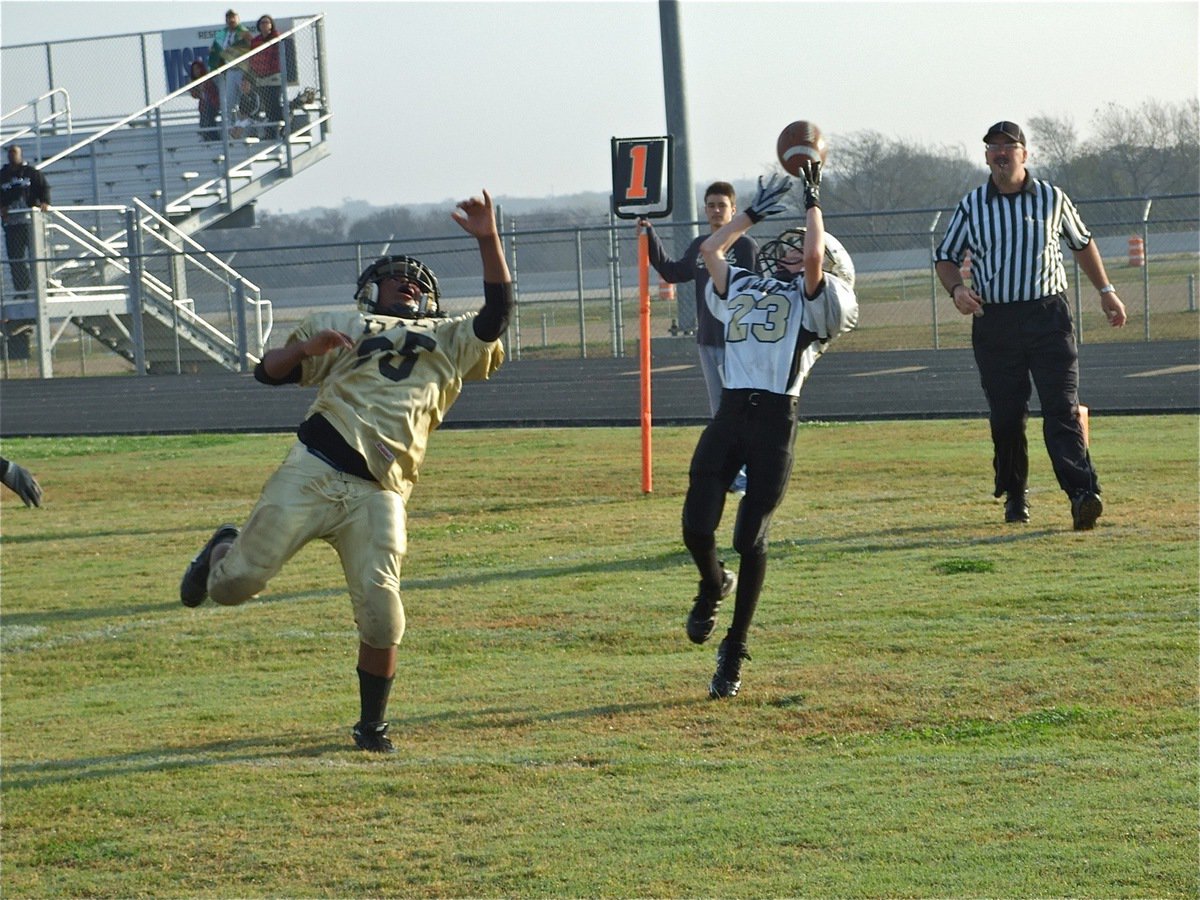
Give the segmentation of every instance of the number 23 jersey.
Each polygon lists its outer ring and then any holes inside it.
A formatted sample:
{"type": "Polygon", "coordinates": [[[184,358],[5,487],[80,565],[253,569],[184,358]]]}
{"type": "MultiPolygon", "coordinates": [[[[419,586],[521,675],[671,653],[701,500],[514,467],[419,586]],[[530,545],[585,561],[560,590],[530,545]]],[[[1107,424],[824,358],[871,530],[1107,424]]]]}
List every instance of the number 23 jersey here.
{"type": "Polygon", "coordinates": [[[448,318],[404,319],[352,312],[315,314],[303,320],[287,338],[287,344],[303,341],[327,328],[347,334],[356,342],[352,349],[341,349],[303,360],[300,385],[318,385],[318,393],[305,418],[320,413],[363,458],[382,487],[408,497],[417,478],[430,432],[436,429],[461,392],[464,381],[487,379],[504,361],[501,341],[482,341],[474,334],[474,314],[448,318]]]}
{"type": "Polygon", "coordinates": [[[810,369],[839,331],[829,327],[830,310],[837,309],[839,318],[851,313],[857,321],[857,301],[853,289],[841,279],[826,270],[821,291],[812,299],[805,299],[802,277],[787,282],[732,266],[729,270],[726,296],[722,298],[710,281],[705,299],[713,315],[725,325],[725,348],[723,387],[731,389],[756,389],[797,397],[810,369]]]}

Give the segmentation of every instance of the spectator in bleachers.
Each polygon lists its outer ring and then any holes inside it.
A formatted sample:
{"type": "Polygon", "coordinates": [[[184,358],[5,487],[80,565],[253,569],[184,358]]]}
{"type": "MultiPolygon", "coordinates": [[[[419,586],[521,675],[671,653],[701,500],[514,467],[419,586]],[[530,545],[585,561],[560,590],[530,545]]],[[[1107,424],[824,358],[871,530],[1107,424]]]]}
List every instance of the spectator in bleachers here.
{"type": "Polygon", "coordinates": [[[237,139],[251,137],[256,138],[260,137],[259,130],[262,117],[260,96],[255,77],[248,71],[240,84],[240,98],[234,110],[230,130],[230,138],[237,139]]]}
{"type": "Polygon", "coordinates": [[[0,170],[0,220],[3,224],[6,249],[15,292],[27,292],[30,286],[28,254],[30,239],[30,224],[28,211],[36,207],[44,211],[50,206],[50,189],[44,176],[38,169],[24,161],[22,147],[13,143],[7,150],[8,162],[0,170]]]}
{"type": "MultiPolygon", "coordinates": [[[[217,31],[209,52],[208,67],[211,72],[249,52],[253,35],[249,28],[241,24],[239,15],[234,9],[228,9],[225,15],[225,27],[217,31]]],[[[241,67],[235,67],[224,74],[219,85],[223,121],[228,123],[232,122],[242,94],[242,82],[244,73],[241,67]]]]}
{"type": "MultiPolygon", "coordinates": [[[[220,101],[217,87],[214,79],[191,88],[190,95],[198,100],[200,135],[202,140],[209,141],[217,140],[219,136],[216,129],[216,119],[220,101]]],[[[194,82],[203,79],[209,72],[203,60],[195,59],[192,63],[190,69],[190,81],[194,82]]]]}
{"type": "MultiPolygon", "coordinates": [[[[283,81],[280,69],[279,44],[255,54],[249,61],[250,70],[256,79],[261,112],[267,120],[266,137],[282,136],[283,131],[284,111],[282,100],[283,94],[283,81]]],[[[252,39],[251,48],[256,48],[278,36],[273,18],[269,15],[263,14],[257,21],[257,35],[252,39]]]]}

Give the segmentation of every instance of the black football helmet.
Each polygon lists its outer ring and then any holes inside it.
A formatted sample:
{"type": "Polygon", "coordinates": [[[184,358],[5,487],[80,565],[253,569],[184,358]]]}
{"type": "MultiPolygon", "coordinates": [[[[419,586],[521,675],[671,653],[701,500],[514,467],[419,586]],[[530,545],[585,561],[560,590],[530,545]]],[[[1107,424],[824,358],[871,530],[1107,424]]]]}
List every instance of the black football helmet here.
{"type": "MultiPolygon", "coordinates": [[[[783,280],[791,280],[796,276],[783,269],[780,264],[784,257],[793,249],[803,252],[806,227],[787,229],[774,239],[766,243],[759,251],[760,270],[765,274],[783,280]]],[[[838,239],[826,232],[825,236],[825,255],[822,268],[845,282],[849,287],[854,288],[856,274],[852,258],[838,239]]]]}
{"type": "Polygon", "coordinates": [[[379,283],[388,276],[397,275],[420,289],[421,297],[419,308],[414,312],[390,312],[386,314],[404,318],[416,318],[437,317],[443,315],[439,304],[440,294],[437,278],[431,269],[417,259],[402,255],[393,255],[379,258],[364,270],[358,278],[355,297],[359,309],[367,313],[375,313],[379,295],[379,283]]]}

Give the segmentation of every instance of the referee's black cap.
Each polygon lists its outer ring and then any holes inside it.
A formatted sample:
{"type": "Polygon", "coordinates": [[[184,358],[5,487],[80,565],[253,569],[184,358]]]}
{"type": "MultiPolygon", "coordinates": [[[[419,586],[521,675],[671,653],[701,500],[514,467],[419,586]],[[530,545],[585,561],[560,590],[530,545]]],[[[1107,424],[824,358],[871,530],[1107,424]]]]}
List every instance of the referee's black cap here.
{"type": "Polygon", "coordinates": [[[994,135],[1002,135],[1006,136],[1015,142],[1024,145],[1026,144],[1026,137],[1020,125],[1010,121],[1000,121],[991,126],[983,138],[983,142],[989,143],[994,135]]]}

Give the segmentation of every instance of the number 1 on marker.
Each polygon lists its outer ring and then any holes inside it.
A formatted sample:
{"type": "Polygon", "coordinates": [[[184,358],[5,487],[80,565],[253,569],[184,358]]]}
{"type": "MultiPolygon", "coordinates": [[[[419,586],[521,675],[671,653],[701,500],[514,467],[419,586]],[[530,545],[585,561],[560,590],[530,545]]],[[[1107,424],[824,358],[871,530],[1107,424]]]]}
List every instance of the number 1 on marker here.
{"type": "Polygon", "coordinates": [[[649,195],[646,183],[647,159],[649,149],[646,144],[634,144],[629,149],[632,164],[629,185],[626,191],[626,200],[644,199],[649,195]]]}

